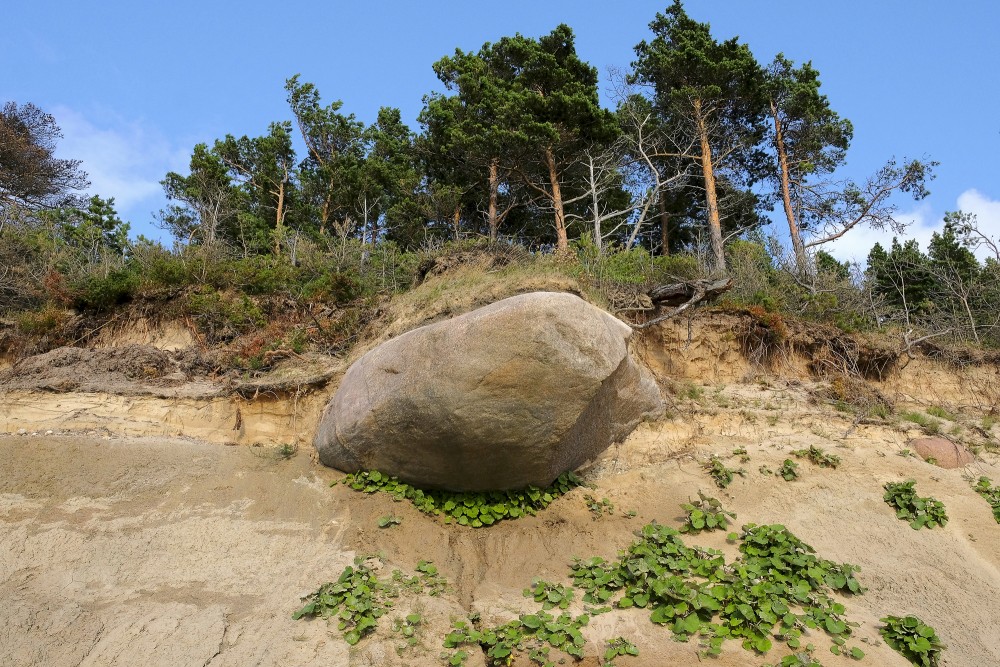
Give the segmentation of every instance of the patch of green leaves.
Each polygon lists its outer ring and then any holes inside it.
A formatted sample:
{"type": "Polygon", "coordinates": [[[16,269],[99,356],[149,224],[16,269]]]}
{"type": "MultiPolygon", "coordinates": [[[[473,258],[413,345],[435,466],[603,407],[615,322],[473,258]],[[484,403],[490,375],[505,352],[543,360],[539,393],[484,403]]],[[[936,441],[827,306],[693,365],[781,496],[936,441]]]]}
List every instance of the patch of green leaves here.
{"type": "MultiPolygon", "coordinates": [[[[578,659],[582,659],[585,640],[579,629],[588,624],[590,616],[584,614],[574,617],[564,613],[556,617],[544,611],[535,614],[521,615],[518,619],[493,628],[477,629],[473,623],[462,621],[456,622],[453,629],[445,638],[444,645],[445,649],[454,649],[466,644],[477,644],[484,650],[489,665],[510,665],[516,651],[529,651],[529,659],[546,667],[554,667],[555,663],[548,659],[548,648],[553,648],[578,659]]],[[[461,650],[445,655],[450,665],[464,665],[464,658],[458,656],[467,652],[461,650]]]]}
{"type": "Polygon", "coordinates": [[[554,584],[537,578],[532,581],[532,585],[530,589],[524,589],[523,593],[525,597],[533,598],[537,602],[541,602],[544,610],[549,610],[557,607],[562,610],[567,609],[574,596],[574,591],[561,584],[554,584]]]}
{"type": "Polygon", "coordinates": [[[981,476],[973,487],[976,492],[988,502],[992,509],[993,515],[998,524],[1000,522],[1000,485],[996,486],[992,486],[991,480],[985,476],[981,476]]]}
{"type": "Polygon", "coordinates": [[[411,613],[403,618],[398,618],[394,619],[392,627],[393,631],[400,634],[406,641],[406,645],[402,647],[416,645],[418,640],[416,635],[422,622],[421,614],[411,613]]]}
{"type": "Polygon", "coordinates": [[[364,471],[347,475],[342,482],[350,488],[365,493],[386,492],[398,501],[410,500],[421,512],[432,515],[444,515],[447,521],[454,521],[461,525],[477,528],[489,526],[503,520],[519,518],[528,515],[534,515],[562,495],[583,483],[573,472],[562,473],[549,488],[542,489],[532,486],[520,491],[474,492],[453,492],[437,490],[422,490],[401,481],[397,478],[375,471],[364,471]]]}
{"type": "Polygon", "coordinates": [[[821,448],[812,445],[807,449],[794,450],[791,453],[798,458],[803,458],[820,467],[827,468],[836,468],[840,465],[841,461],[840,457],[827,453],[821,448]]]}
{"type": "Polygon", "coordinates": [[[885,491],[884,498],[885,502],[895,509],[897,518],[907,521],[914,530],[926,527],[931,528],[938,526],[944,527],[949,522],[943,503],[935,499],[918,497],[914,488],[915,480],[908,480],[903,482],[884,484],[885,491]]]}
{"type": "Polygon", "coordinates": [[[792,481],[798,478],[798,464],[790,459],[785,459],[781,467],[778,471],[778,474],[786,481],[792,481]]]}
{"type": "Polygon", "coordinates": [[[588,494],[584,496],[584,500],[588,509],[592,514],[594,519],[600,518],[605,513],[611,515],[614,511],[614,506],[609,499],[605,497],[599,501],[593,496],[588,494]]]}
{"type": "Polygon", "coordinates": [[[913,664],[922,667],[938,667],[941,651],[945,648],[931,626],[927,625],[915,616],[888,616],[879,620],[885,625],[879,630],[881,635],[888,645],[906,658],[913,664]]]}
{"type": "MultiPolygon", "coordinates": [[[[830,593],[857,594],[864,592],[855,575],[858,567],[817,558],[813,549],[779,525],[743,526],[739,559],[728,564],[720,551],[686,546],[677,530],[653,523],[643,527],[638,540],[613,563],[599,557],[574,560],[571,571],[574,585],[584,591],[584,602],[621,608],[636,607],[649,610],[651,621],[668,627],[680,642],[699,635],[705,656],[719,655],[726,640],[738,639],[745,649],[760,653],[769,652],[775,639],[786,643],[794,652],[802,649],[801,636],[806,629],[823,629],[839,652],[856,625],[846,620],[844,606],[834,600],[830,593]]],[[[842,649],[851,656],[854,649],[842,649]]]]}
{"type": "Polygon", "coordinates": [[[678,397],[684,399],[697,400],[701,398],[704,392],[704,388],[689,381],[685,381],[675,384],[675,392],[678,397]]]}
{"type": "MultiPolygon", "coordinates": [[[[416,576],[407,577],[399,570],[394,570],[390,580],[379,580],[366,558],[357,557],[353,566],[348,566],[341,574],[337,581],[324,584],[315,592],[305,598],[306,604],[292,615],[293,620],[316,617],[327,619],[336,618],[345,640],[350,645],[356,644],[377,627],[378,621],[393,604],[392,599],[398,597],[403,589],[412,593],[426,592],[434,597],[447,589],[447,582],[439,575],[436,567],[429,560],[418,563],[416,576]]],[[[410,614],[400,626],[415,628],[420,622],[420,615],[410,614]]],[[[404,637],[412,638],[414,633],[403,631],[404,637]]]]}
{"type": "Polygon", "coordinates": [[[624,637],[616,637],[608,642],[608,646],[605,652],[603,667],[613,667],[613,660],[619,656],[638,656],[639,652],[638,648],[624,637]]]}
{"type": "Polygon", "coordinates": [[[926,409],[926,413],[931,416],[950,421],[957,421],[958,417],[952,413],[951,413],[942,407],[938,406],[931,406],[926,409]]]}
{"type": "Polygon", "coordinates": [[[385,613],[386,605],[382,602],[384,588],[363,558],[356,558],[354,567],[348,565],[336,582],[324,584],[317,591],[306,598],[307,603],[291,617],[296,620],[305,617],[338,618],[338,626],[348,644],[353,645],[375,629],[379,618],[385,613]]]}
{"type": "Polygon", "coordinates": [[[401,524],[402,518],[396,516],[390,515],[386,515],[381,517],[378,521],[378,528],[387,528],[392,526],[401,524]]]}
{"type": "Polygon", "coordinates": [[[746,472],[744,469],[732,469],[727,467],[718,456],[713,456],[703,467],[713,479],[719,488],[725,488],[729,486],[733,480],[735,475],[745,476],[746,472]]]}
{"type": "Polygon", "coordinates": [[[681,504],[681,508],[686,512],[686,520],[679,530],[683,533],[697,534],[703,530],[709,531],[726,529],[729,525],[729,519],[735,519],[736,515],[723,509],[719,500],[705,495],[699,490],[699,499],[688,503],[681,504]]]}
{"type": "Polygon", "coordinates": [[[822,664],[812,656],[815,649],[811,643],[805,647],[805,650],[784,657],[777,665],[769,663],[762,667],[822,667],[822,664]]]}

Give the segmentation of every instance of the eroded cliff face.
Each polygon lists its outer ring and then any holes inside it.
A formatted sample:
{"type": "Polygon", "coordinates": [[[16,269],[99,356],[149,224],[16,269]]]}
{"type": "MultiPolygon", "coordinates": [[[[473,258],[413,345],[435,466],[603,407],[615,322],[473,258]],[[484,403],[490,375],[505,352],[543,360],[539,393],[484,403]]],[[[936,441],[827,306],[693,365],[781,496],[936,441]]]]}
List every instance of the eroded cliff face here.
{"type": "MultiPolygon", "coordinates": [[[[59,349],[0,369],[0,432],[90,431],[101,430],[131,436],[185,436],[216,443],[282,445],[311,443],[324,405],[334,393],[345,369],[373,343],[360,343],[358,352],[344,359],[315,355],[286,359],[262,378],[242,381],[212,378],[210,364],[200,363],[196,347],[177,347],[186,340],[180,323],[141,323],[117,328],[120,337],[103,333],[92,348],[59,349]]],[[[765,378],[836,384],[837,378],[851,377],[900,407],[927,405],[969,409],[987,414],[1000,409],[1000,364],[992,358],[956,358],[934,350],[917,350],[908,355],[889,345],[851,338],[825,327],[792,325],[778,344],[768,344],[748,314],[707,312],[690,319],[670,321],[631,336],[630,349],[668,394],[681,382],[714,385],[747,384],[765,378]]],[[[391,309],[412,325],[446,318],[436,308],[421,316],[410,294],[405,302],[391,309]]],[[[481,302],[473,299],[452,306],[473,308],[481,302]]],[[[385,340],[383,327],[375,340],[385,340]]]]}
{"type": "MultiPolygon", "coordinates": [[[[718,497],[740,525],[781,523],[825,558],[860,565],[859,579],[869,592],[842,599],[868,664],[903,667],[908,663],[878,636],[878,618],[913,613],[933,625],[947,646],[943,665],[1000,664],[1000,554],[995,547],[1000,528],[969,482],[982,474],[1000,482],[1000,421],[993,419],[1000,396],[1000,368],[990,360],[946,359],[917,349],[912,358],[888,345],[846,341],[837,331],[790,328],[777,340],[741,313],[699,313],[692,321],[670,322],[631,338],[632,354],[650,369],[668,398],[667,416],[643,424],[580,471],[590,488],[576,488],[538,515],[477,530],[449,524],[383,494],[363,495],[337,483],[343,475],[316,462],[310,444],[317,422],[349,359],[288,358],[264,378],[221,381],[183,362],[184,350],[169,347],[180,337],[153,329],[102,337],[100,347],[36,360],[0,376],[0,432],[0,439],[0,664],[93,665],[259,664],[436,665],[453,619],[478,613],[484,626],[503,624],[539,606],[521,593],[535,577],[569,585],[568,564],[572,556],[613,558],[645,523],[679,526],[681,504],[702,492],[718,497]],[[371,637],[350,648],[333,623],[291,620],[301,596],[336,578],[356,557],[375,553],[382,577],[432,559],[450,587],[438,597],[405,592],[371,637]],[[885,482],[914,479],[920,493],[944,502],[951,520],[945,528],[914,531],[881,500],[885,482]],[[909,442],[927,429],[898,415],[938,408],[932,427],[975,452],[972,465],[949,471],[909,455],[909,442]],[[815,467],[793,453],[813,446],[841,458],[837,469],[815,467]],[[741,473],[721,490],[704,469],[713,456],[741,473]],[[413,645],[401,640],[392,623],[416,612],[423,618],[413,645]],[[143,363],[111,364],[129,344],[147,346],[143,363]],[[799,478],[788,482],[774,474],[787,458],[799,462],[799,478]],[[615,509],[594,514],[589,497],[607,500],[615,509]],[[402,523],[380,530],[379,518],[392,515],[402,523]],[[220,447],[222,443],[273,447],[220,447]]],[[[697,642],[676,642],[667,628],[651,624],[646,610],[618,609],[595,617],[585,629],[585,665],[598,665],[609,640],[624,635],[641,650],[622,666],[703,665],[697,642]]],[[[424,312],[419,291],[394,307],[412,327],[481,305],[476,299],[454,299],[424,312]]],[[[719,667],[781,661],[780,646],[761,659],[727,641],[719,667]]],[[[722,531],[683,538],[690,544],[719,549],[730,560],[738,555],[722,531]]],[[[859,664],[828,652],[825,634],[811,633],[827,667],[859,664]]],[[[485,665],[480,649],[471,646],[468,665],[485,665]]],[[[569,611],[583,613],[580,592],[569,611]]],[[[356,357],[378,340],[360,344],[356,357]]]]}

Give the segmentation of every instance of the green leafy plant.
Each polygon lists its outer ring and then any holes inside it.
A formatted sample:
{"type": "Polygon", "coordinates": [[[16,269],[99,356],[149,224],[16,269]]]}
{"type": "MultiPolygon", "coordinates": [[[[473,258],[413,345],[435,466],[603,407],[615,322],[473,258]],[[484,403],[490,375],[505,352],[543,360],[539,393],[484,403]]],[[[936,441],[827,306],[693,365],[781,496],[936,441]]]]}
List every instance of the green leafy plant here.
{"type": "Polygon", "coordinates": [[[421,614],[415,613],[411,613],[401,619],[394,619],[392,627],[393,631],[399,633],[407,641],[406,646],[414,646],[418,642],[416,635],[422,620],[421,614]]]}
{"type": "Polygon", "coordinates": [[[499,521],[532,515],[545,508],[558,497],[583,484],[573,472],[562,473],[548,488],[529,487],[521,491],[475,492],[453,492],[437,490],[422,490],[401,481],[397,478],[375,471],[364,471],[347,475],[343,480],[344,484],[354,490],[366,493],[384,492],[390,494],[396,501],[409,500],[424,514],[445,516],[447,521],[454,521],[461,525],[479,528],[492,525],[499,521]]]}
{"type": "Polygon", "coordinates": [[[829,635],[837,651],[856,656],[861,650],[843,648],[855,625],[844,618],[845,607],[829,595],[833,591],[851,595],[864,592],[855,575],[859,568],[846,564],[838,564],[814,556],[814,550],[779,525],[743,526],[739,559],[728,565],[720,551],[684,545],[677,530],[654,523],[644,526],[639,539],[614,562],[598,557],[574,560],[571,571],[574,585],[584,591],[584,602],[621,608],[637,607],[650,610],[650,621],[669,627],[680,642],[697,635],[701,637],[704,655],[718,656],[726,639],[740,640],[744,648],[763,654],[770,650],[775,639],[785,642],[794,652],[802,648],[801,635],[807,629],[822,629],[829,635]]]}
{"type": "Polygon", "coordinates": [[[992,509],[993,515],[998,524],[1000,522],[1000,486],[992,486],[991,480],[985,476],[981,476],[973,487],[976,492],[988,502],[992,509]]]}
{"type": "Polygon", "coordinates": [[[604,667],[613,667],[613,661],[616,657],[623,656],[639,656],[639,651],[635,645],[623,637],[617,637],[608,641],[608,646],[604,655],[604,667]]]}
{"type": "Polygon", "coordinates": [[[938,667],[941,651],[945,648],[931,626],[927,625],[916,616],[888,616],[879,620],[885,625],[878,630],[888,645],[907,659],[913,664],[922,667],[938,667]]]}
{"type": "MultiPolygon", "coordinates": [[[[391,579],[393,586],[390,590],[395,591],[401,588],[413,593],[425,592],[432,597],[436,597],[448,590],[449,586],[446,579],[440,575],[437,568],[431,561],[421,560],[416,567],[416,574],[407,578],[400,570],[394,570],[391,579]]],[[[393,591],[392,596],[396,596],[393,591]]]]}
{"type": "Polygon", "coordinates": [[[584,496],[584,500],[588,509],[596,520],[598,518],[605,512],[609,515],[614,512],[614,506],[609,499],[605,497],[599,501],[593,496],[588,494],[584,496]]]}
{"type": "Polygon", "coordinates": [[[700,490],[698,493],[699,499],[688,503],[681,504],[681,508],[686,512],[686,520],[679,530],[683,533],[690,533],[695,534],[704,530],[709,531],[726,529],[729,525],[729,519],[735,519],[736,515],[723,509],[718,499],[704,495],[700,490]]]}
{"type": "Polygon", "coordinates": [[[792,481],[798,478],[798,464],[790,459],[785,459],[781,467],[778,471],[778,474],[786,481],[792,481]]]}
{"type": "Polygon", "coordinates": [[[732,456],[739,457],[740,463],[746,463],[750,461],[750,457],[746,448],[737,448],[732,451],[732,456]]]}
{"type": "MultiPolygon", "coordinates": [[[[536,614],[521,615],[518,619],[497,627],[480,630],[472,622],[460,621],[456,622],[453,629],[445,638],[444,647],[448,649],[458,648],[464,644],[477,644],[484,650],[489,665],[509,665],[516,651],[530,651],[530,659],[547,667],[554,667],[555,663],[549,660],[547,648],[551,647],[578,659],[582,658],[585,639],[579,630],[589,622],[590,617],[585,614],[574,617],[564,613],[557,617],[542,611],[536,614]]],[[[445,655],[451,665],[463,665],[465,658],[458,655],[467,653],[462,650],[445,655]]]]}
{"type": "Polygon", "coordinates": [[[729,486],[733,480],[735,475],[745,476],[746,471],[742,468],[738,469],[732,469],[727,467],[718,456],[713,456],[704,466],[705,469],[713,479],[719,488],[725,488],[729,486]]]}
{"type": "Polygon", "coordinates": [[[539,579],[532,580],[532,587],[523,591],[524,596],[533,598],[537,602],[541,602],[544,610],[549,610],[557,607],[563,610],[567,609],[574,596],[573,590],[561,584],[555,584],[539,579]]]}
{"type": "Polygon", "coordinates": [[[896,510],[897,518],[910,522],[911,527],[916,530],[925,527],[932,528],[936,526],[944,527],[947,523],[948,519],[943,503],[933,498],[922,498],[917,496],[914,488],[915,480],[908,480],[904,482],[885,484],[884,501],[896,510]]]}
{"type": "Polygon", "coordinates": [[[683,399],[698,400],[704,395],[704,388],[697,385],[689,381],[685,381],[682,383],[675,384],[675,391],[677,396],[683,399]]]}
{"type": "MultiPolygon", "coordinates": [[[[382,581],[378,579],[367,558],[357,556],[353,566],[348,566],[341,574],[337,581],[323,584],[317,591],[305,597],[306,604],[291,616],[295,620],[308,617],[337,618],[338,626],[348,644],[355,645],[378,626],[378,621],[393,604],[391,599],[399,596],[402,589],[415,593],[427,591],[431,596],[440,594],[448,585],[438,574],[437,569],[430,561],[420,561],[417,567],[418,574],[408,578],[400,570],[394,570],[391,579],[382,581]]],[[[410,614],[400,626],[414,628],[421,622],[418,614],[410,614]]],[[[402,632],[407,639],[413,636],[412,632],[402,632]]]]}
{"type": "Polygon", "coordinates": [[[815,649],[810,643],[804,650],[785,657],[776,665],[770,663],[763,666],[765,667],[822,667],[822,664],[812,656],[815,649]]]}
{"type": "Polygon", "coordinates": [[[821,448],[812,445],[807,449],[794,450],[790,453],[797,457],[806,459],[815,465],[826,468],[836,468],[840,465],[841,461],[840,457],[827,453],[821,448]]]}
{"type": "Polygon", "coordinates": [[[335,616],[339,619],[338,628],[344,632],[344,639],[351,645],[357,644],[363,637],[373,631],[377,626],[378,619],[385,613],[385,606],[380,599],[384,588],[363,558],[356,558],[354,567],[348,565],[336,582],[324,584],[314,593],[307,597],[308,602],[291,617],[296,620],[305,617],[316,616],[327,619],[335,616]]]}
{"type": "Polygon", "coordinates": [[[379,528],[387,528],[393,525],[398,525],[402,523],[402,518],[394,516],[389,515],[385,515],[378,520],[378,524],[379,528]]]}

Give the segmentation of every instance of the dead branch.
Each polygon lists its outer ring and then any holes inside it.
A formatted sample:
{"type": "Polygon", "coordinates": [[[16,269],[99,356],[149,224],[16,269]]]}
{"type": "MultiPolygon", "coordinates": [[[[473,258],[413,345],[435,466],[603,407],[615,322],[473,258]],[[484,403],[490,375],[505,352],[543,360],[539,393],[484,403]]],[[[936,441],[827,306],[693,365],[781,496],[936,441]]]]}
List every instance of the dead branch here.
{"type": "Polygon", "coordinates": [[[653,303],[658,306],[677,306],[670,311],[644,323],[630,325],[635,329],[644,329],[674,317],[690,308],[706,300],[713,299],[732,288],[732,278],[726,278],[714,281],[706,280],[698,280],[659,286],[650,290],[648,294],[653,303]]]}

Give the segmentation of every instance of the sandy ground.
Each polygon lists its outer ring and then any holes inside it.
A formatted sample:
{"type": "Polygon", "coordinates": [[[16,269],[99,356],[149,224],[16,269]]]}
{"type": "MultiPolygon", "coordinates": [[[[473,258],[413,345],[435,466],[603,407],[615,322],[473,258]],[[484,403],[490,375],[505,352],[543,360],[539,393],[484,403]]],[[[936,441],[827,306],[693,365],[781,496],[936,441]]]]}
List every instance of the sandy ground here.
{"type": "MultiPolygon", "coordinates": [[[[183,440],[0,436],[0,665],[436,665],[451,620],[478,611],[485,623],[500,623],[538,607],[520,594],[534,576],[565,583],[571,556],[613,555],[632,541],[634,531],[651,520],[678,526],[680,504],[700,490],[718,496],[742,523],[783,523],[826,558],[858,564],[867,593],[844,600],[867,658],[860,664],[905,667],[908,663],[880,642],[876,626],[881,615],[914,613],[933,626],[948,646],[943,663],[949,667],[1000,666],[1000,527],[970,487],[970,477],[985,474],[1000,482],[995,454],[965,470],[947,470],[898,454],[911,434],[897,426],[856,426],[841,414],[811,405],[800,390],[736,385],[675,407],[674,419],[646,425],[584,473],[593,488],[576,489],[540,515],[479,530],[445,525],[383,495],[367,496],[328,483],[342,475],[315,464],[305,450],[284,461],[265,449],[202,444],[183,440]],[[301,596],[335,577],[359,554],[379,554],[386,569],[412,570],[421,558],[435,561],[453,588],[443,597],[414,595],[401,599],[376,634],[350,650],[333,624],[290,620],[301,596]],[[881,501],[883,482],[916,478],[918,492],[943,500],[952,519],[945,529],[913,531],[881,501]],[[816,443],[844,459],[838,470],[820,469],[800,460],[801,478],[790,483],[758,471],[761,466],[777,469],[790,450],[816,443]],[[724,491],[716,489],[700,466],[710,453],[729,455],[736,447],[746,447],[750,462],[728,461],[748,471],[724,491]],[[391,631],[391,617],[412,611],[423,616],[416,647],[404,647],[391,631]],[[584,494],[608,498],[616,509],[597,518],[585,507],[584,494]],[[401,525],[379,530],[377,520],[388,513],[402,518],[401,525]]],[[[696,642],[676,643],[641,610],[622,610],[596,617],[586,629],[588,657],[579,664],[596,667],[605,640],[623,634],[640,648],[639,658],[619,658],[618,665],[756,665],[780,660],[780,650],[756,657],[730,642],[719,660],[699,660],[696,642]]],[[[828,667],[858,663],[830,655],[826,636],[813,632],[818,658],[828,667]]],[[[707,534],[686,540],[736,554],[720,534],[707,534]]]]}

